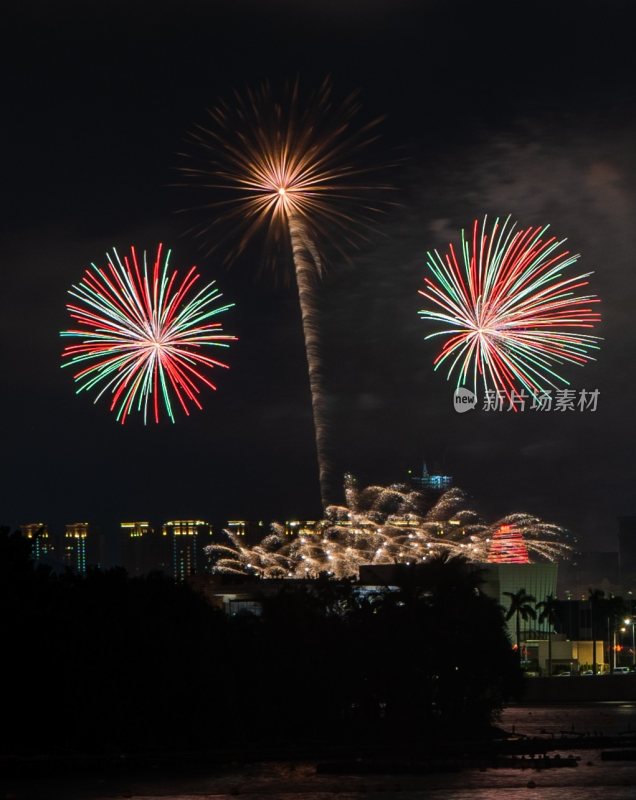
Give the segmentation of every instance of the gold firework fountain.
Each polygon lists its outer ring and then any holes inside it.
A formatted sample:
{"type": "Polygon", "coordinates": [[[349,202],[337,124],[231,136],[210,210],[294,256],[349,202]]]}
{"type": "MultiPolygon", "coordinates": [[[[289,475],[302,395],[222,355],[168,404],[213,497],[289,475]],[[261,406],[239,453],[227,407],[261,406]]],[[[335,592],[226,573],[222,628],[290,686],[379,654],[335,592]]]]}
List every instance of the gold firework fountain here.
{"type": "Polygon", "coordinates": [[[226,530],[227,543],[208,545],[207,551],[215,560],[214,572],[237,575],[253,575],[263,578],[315,578],[325,574],[337,579],[357,577],[362,565],[421,564],[436,556],[461,556],[478,565],[493,561],[493,550],[501,549],[495,544],[502,531],[513,531],[523,542],[525,563],[568,559],[574,554],[574,541],[565,529],[526,513],[512,514],[493,523],[487,522],[469,507],[467,494],[456,488],[448,490],[431,506],[426,496],[404,485],[372,486],[359,490],[353,477],[346,475],[345,492],[346,506],[330,506],[327,514],[308,531],[301,531],[294,537],[287,536],[283,525],[274,523],[269,534],[256,545],[246,544],[243,538],[230,530],[226,530]]]}
{"type": "Polygon", "coordinates": [[[354,96],[341,103],[334,102],[329,81],[325,81],[317,92],[301,100],[296,82],[277,98],[266,84],[256,91],[239,94],[210,111],[210,125],[198,127],[190,137],[196,152],[183,155],[182,173],[200,188],[225,195],[200,207],[205,213],[205,222],[192,230],[205,239],[214,227],[230,221],[239,232],[227,258],[240,256],[250,239],[263,230],[269,239],[287,246],[291,253],[301,312],[311,395],[322,504],[326,510],[334,484],[328,442],[328,419],[320,345],[320,321],[317,290],[324,268],[326,249],[341,251],[348,245],[354,245],[370,226],[370,215],[380,210],[363,202],[365,192],[389,187],[364,183],[371,170],[354,164],[356,154],[376,140],[375,128],[379,119],[357,128],[352,121],[359,109],[354,96]]]}

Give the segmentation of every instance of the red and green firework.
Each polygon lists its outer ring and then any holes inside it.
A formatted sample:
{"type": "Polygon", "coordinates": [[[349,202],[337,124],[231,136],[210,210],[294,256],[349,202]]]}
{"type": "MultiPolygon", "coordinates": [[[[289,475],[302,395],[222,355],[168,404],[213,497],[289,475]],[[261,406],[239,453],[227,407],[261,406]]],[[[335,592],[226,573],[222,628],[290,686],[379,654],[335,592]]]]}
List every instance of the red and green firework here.
{"type": "Polygon", "coordinates": [[[187,415],[191,406],[202,408],[199,398],[202,385],[217,389],[205,373],[214,367],[228,368],[226,364],[208,355],[209,348],[227,347],[236,337],[222,333],[221,323],[212,320],[235,304],[218,305],[221,296],[213,281],[197,291],[195,287],[200,277],[194,265],[180,280],[177,271],[169,268],[170,250],[162,257],[163,246],[159,243],[154,261],[150,266],[145,250],[140,260],[134,248],[122,259],[114,248],[104,268],[91,264],[80,282],[68,291],[79,303],[66,305],[77,327],[63,332],[60,336],[81,340],[64,348],[62,367],[79,368],[74,376],[78,393],[96,389],[95,403],[103,394],[111,395],[110,407],[122,424],[131,412],[142,412],[146,424],[149,414],[159,423],[161,405],[171,420],[175,422],[173,405],[178,404],[187,415]]]}
{"type": "Polygon", "coordinates": [[[427,253],[427,263],[431,276],[425,277],[425,288],[419,292],[433,305],[419,312],[423,319],[439,324],[443,329],[430,334],[424,338],[444,337],[443,347],[433,362],[436,370],[444,365],[448,379],[455,379],[458,387],[471,383],[476,391],[479,382],[486,388],[509,393],[525,390],[535,393],[569,383],[559,372],[563,364],[583,364],[594,359],[591,352],[599,350],[599,337],[586,333],[600,321],[600,314],[593,309],[599,300],[595,295],[578,293],[588,284],[589,273],[565,278],[564,272],[578,261],[579,256],[563,248],[565,241],[546,234],[549,226],[519,229],[507,218],[502,224],[497,218],[488,231],[485,216],[483,222],[475,220],[471,233],[461,232],[461,251],[458,255],[452,244],[443,256],[436,250],[427,253]]]}

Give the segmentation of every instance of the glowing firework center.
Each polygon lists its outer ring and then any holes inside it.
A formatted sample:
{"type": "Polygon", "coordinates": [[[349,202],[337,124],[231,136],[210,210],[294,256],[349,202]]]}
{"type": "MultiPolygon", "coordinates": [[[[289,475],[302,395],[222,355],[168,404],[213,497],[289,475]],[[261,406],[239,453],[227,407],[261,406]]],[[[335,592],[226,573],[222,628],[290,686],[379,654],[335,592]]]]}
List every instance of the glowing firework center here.
{"type": "Polygon", "coordinates": [[[559,369],[566,363],[581,366],[594,359],[600,338],[586,333],[600,321],[600,314],[593,308],[600,300],[592,294],[578,295],[578,290],[588,285],[589,272],[566,278],[563,273],[580,258],[561,247],[566,242],[546,235],[549,226],[515,230],[508,217],[501,225],[497,218],[489,232],[485,216],[482,225],[475,219],[471,237],[461,232],[461,251],[459,259],[452,244],[443,256],[437,250],[427,253],[427,263],[430,273],[425,279],[425,288],[419,292],[432,306],[418,312],[425,321],[436,323],[442,329],[427,335],[426,339],[442,337],[443,346],[433,363],[436,370],[442,367],[447,370],[447,379],[454,379],[458,388],[470,383],[475,393],[479,385],[509,394],[524,389],[532,394],[569,385],[559,369]]]}
{"type": "Polygon", "coordinates": [[[207,216],[197,231],[203,236],[217,223],[234,222],[237,229],[236,245],[228,257],[235,257],[243,251],[248,241],[261,232],[291,250],[305,341],[323,510],[328,507],[334,483],[327,436],[327,406],[324,393],[320,347],[320,321],[316,299],[317,277],[322,274],[325,261],[323,249],[341,240],[347,242],[369,229],[368,215],[376,210],[363,197],[372,187],[360,179],[374,169],[355,164],[355,152],[368,146],[376,137],[368,134],[380,120],[357,127],[350,122],[358,109],[352,97],[339,104],[334,101],[329,80],[316,91],[302,98],[297,81],[278,96],[267,86],[233,97],[210,111],[211,125],[198,127],[190,137],[196,152],[191,156],[186,154],[182,172],[196,186],[208,192],[211,185],[228,193],[227,202],[220,201],[220,215],[212,220],[207,216]]]}
{"type": "Polygon", "coordinates": [[[112,396],[110,408],[116,412],[117,420],[124,423],[131,412],[142,412],[145,424],[150,414],[159,424],[161,405],[171,421],[175,421],[173,406],[175,400],[187,416],[192,405],[201,410],[201,385],[217,389],[206,373],[214,367],[228,368],[226,364],[206,354],[208,347],[226,347],[237,338],[223,333],[221,324],[211,319],[230,309],[234,304],[216,305],[222,296],[211,282],[194,294],[194,288],[200,277],[194,266],[179,281],[177,271],[169,269],[170,250],[166,254],[162,264],[162,244],[157,249],[154,265],[149,269],[145,251],[140,265],[134,246],[122,260],[115,249],[106,266],[87,268],[81,282],[68,291],[80,304],[68,304],[67,309],[78,327],[61,333],[62,337],[80,339],[80,344],[68,344],[64,350],[65,367],[79,368],[74,377],[78,393],[97,389],[96,402],[106,393],[112,396]]]}

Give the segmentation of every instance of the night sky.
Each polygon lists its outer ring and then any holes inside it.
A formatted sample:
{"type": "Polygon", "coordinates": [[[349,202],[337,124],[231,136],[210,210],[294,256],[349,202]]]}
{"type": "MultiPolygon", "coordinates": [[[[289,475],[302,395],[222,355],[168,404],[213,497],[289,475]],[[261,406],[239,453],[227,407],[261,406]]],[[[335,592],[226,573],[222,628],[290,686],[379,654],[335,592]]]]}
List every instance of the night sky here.
{"type": "Polygon", "coordinates": [[[120,519],[204,519],[316,517],[319,499],[308,382],[296,290],[263,272],[260,251],[253,249],[227,269],[221,252],[207,256],[187,234],[188,217],[175,212],[194,200],[173,186],[186,136],[220,97],[268,79],[275,84],[297,77],[310,88],[330,74],[338,94],[360,89],[365,116],[386,115],[382,141],[389,161],[397,152],[404,163],[391,176],[400,205],[378,220],[378,234],[348,260],[333,258],[321,290],[325,363],[336,465],[367,482],[394,482],[425,460],[451,474],[488,517],[524,510],[565,525],[590,548],[616,549],[616,516],[636,512],[633,450],[636,340],[633,322],[636,288],[636,134],[633,30],[616,2],[477,2],[386,0],[205,0],[155,3],[22,3],[3,23],[3,151],[0,320],[2,351],[2,523],[11,525],[38,520],[59,531],[64,523],[84,518],[108,534],[120,519]],[[429,328],[417,317],[426,250],[458,239],[459,230],[484,214],[514,216],[523,226],[547,223],[581,255],[581,271],[594,270],[593,289],[602,299],[604,343],[597,364],[564,370],[575,388],[601,389],[596,414],[455,414],[450,384],[431,368],[436,345],[423,339],[429,328]],[[216,375],[219,387],[190,418],[144,427],[140,417],[118,426],[106,403],[75,393],[70,370],[60,370],[61,330],[67,327],[67,291],[91,261],[100,262],[111,246],[155,249],[158,240],[173,248],[174,265],[196,265],[238,306],[224,318],[225,328],[241,338],[228,355],[232,370],[216,375]]]}

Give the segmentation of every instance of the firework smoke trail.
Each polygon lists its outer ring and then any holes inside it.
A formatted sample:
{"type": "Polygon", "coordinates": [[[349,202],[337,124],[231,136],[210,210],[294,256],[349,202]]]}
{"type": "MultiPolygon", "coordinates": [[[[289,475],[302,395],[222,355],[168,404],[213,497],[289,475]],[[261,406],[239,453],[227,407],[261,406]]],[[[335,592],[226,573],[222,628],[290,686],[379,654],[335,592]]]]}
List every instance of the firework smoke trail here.
{"type": "Polygon", "coordinates": [[[289,216],[289,228],[303,328],[311,394],[322,503],[323,508],[327,508],[329,488],[332,484],[331,465],[328,452],[327,429],[327,414],[323,383],[322,363],[320,358],[319,317],[315,296],[316,270],[315,261],[311,254],[310,244],[301,220],[294,215],[289,216]]]}
{"type": "Polygon", "coordinates": [[[592,306],[600,301],[593,295],[578,295],[578,290],[588,285],[589,273],[567,278],[562,274],[580,258],[560,248],[567,241],[545,236],[549,226],[516,230],[509,217],[502,224],[496,219],[490,232],[486,231],[487,221],[485,216],[482,224],[475,220],[471,236],[462,231],[459,260],[452,243],[443,258],[438,251],[427,253],[427,264],[433,277],[425,277],[426,288],[420,292],[434,307],[418,312],[425,320],[441,323],[444,329],[430,334],[424,338],[445,337],[442,349],[434,361],[435,369],[446,365],[448,380],[456,373],[458,388],[472,380],[474,392],[480,379],[485,388],[503,392],[507,396],[524,389],[534,394],[569,383],[557,369],[564,364],[582,365],[594,359],[590,351],[598,350],[599,337],[581,332],[592,329],[601,319],[592,306]]]}
{"type": "Polygon", "coordinates": [[[328,442],[328,421],[320,347],[320,324],[316,290],[324,269],[326,246],[341,252],[338,240],[351,247],[370,230],[369,217],[381,209],[361,200],[365,192],[390,189],[379,184],[367,185],[360,179],[372,170],[351,164],[352,155],[378,139],[374,131],[378,118],[359,128],[350,124],[359,107],[353,95],[340,104],[334,101],[328,80],[313,94],[301,100],[297,81],[279,97],[267,86],[235,96],[209,112],[211,122],[207,127],[199,126],[190,138],[196,152],[180,154],[185,161],[180,170],[193,186],[205,190],[213,198],[216,190],[230,194],[198,208],[206,214],[204,223],[190,230],[205,239],[212,226],[230,222],[241,232],[229,254],[232,259],[242,253],[250,239],[263,230],[269,238],[291,249],[305,339],[323,510],[328,507],[333,481],[328,442]],[[210,220],[210,210],[219,212],[210,220]]]}
{"type": "Polygon", "coordinates": [[[460,489],[446,491],[431,507],[422,494],[400,485],[386,487],[372,486],[358,492],[353,478],[348,475],[344,486],[349,505],[329,507],[326,517],[309,530],[302,530],[297,536],[289,537],[280,524],[272,524],[272,533],[256,546],[247,545],[233,532],[225,531],[230,541],[229,545],[210,545],[207,551],[216,558],[215,572],[241,575],[250,574],[266,578],[314,578],[326,573],[336,578],[356,577],[361,565],[422,563],[435,554],[464,555],[471,562],[488,563],[493,538],[501,528],[513,528],[522,534],[529,556],[541,560],[552,560],[570,555],[573,547],[565,529],[527,514],[512,514],[494,523],[487,523],[467,507],[467,497],[460,489]]]}
{"type": "Polygon", "coordinates": [[[92,264],[83,277],[69,292],[79,303],[66,306],[78,328],[61,332],[62,337],[82,340],[77,344],[70,344],[64,349],[65,367],[81,368],[74,375],[78,393],[97,388],[96,403],[106,392],[112,395],[111,407],[122,425],[132,411],[143,412],[144,425],[151,413],[156,423],[160,421],[160,400],[170,420],[174,423],[173,399],[189,416],[191,404],[200,409],[201,384],[217,389],[204,372],[216,367],[228,368],[226,364],[204,353],[208,347],[226,347],[237,338],[223,333],[220,323],[211,321],[213,317],[230,309],[234,304],[216,305],[222,296],[212,282],[192,294],[200,276],[194,266],[179,281],[177,271],[169,269],[170,250],[166,254],[162,264],[162,244],[159,244],[153,266],[149,269],[145,251],[141,263],[134,248],[122,260],[115,249],[103,268],[92,264]]]}

